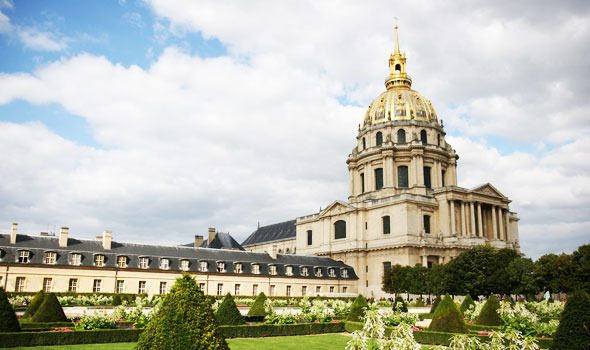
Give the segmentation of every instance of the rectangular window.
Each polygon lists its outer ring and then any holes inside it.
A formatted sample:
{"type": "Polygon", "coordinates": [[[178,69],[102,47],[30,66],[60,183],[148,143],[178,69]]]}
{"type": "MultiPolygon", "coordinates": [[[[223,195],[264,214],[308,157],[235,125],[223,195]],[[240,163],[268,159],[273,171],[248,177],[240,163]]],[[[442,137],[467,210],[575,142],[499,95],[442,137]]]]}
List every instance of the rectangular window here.
{"type": "Polygon", "coordinates": [[[199,287],[201,290],[202,291],[206,294],[206,284],[204,283],[199,283],[199,287]]]}
{"type": "Polygon", "coordinates": [[[275,265],[269,265],[269,274],[272,275],[276,275],[277,271],[277,269],[275,265]]]}
{"type": "Polygon", "coordinates": [[[286,266],[285,269],[285,274],[288,276],[292,276],[293,274],[293,267],[291,266],[286,266]]]}
{"type": "Polygon", "coordinates": [[[316,286],[316,294],[322,293],[321,292],[321,286],[316,286]]]}
{"type": "Polygon", "coordinates": [[[389,273],[387,272],[391,271],[391,262],[387,261],[385,262],[383,262],[383,270],[384,274],[389,273]]]}
{"type": "Polygon", "coordinates": [[[383,234],[389,234],[391,233],[390,224],[390,216],[383,216],[382,219],[383,234]]]}
{"type": "Polygon", "coordinates": [[[360,176],[361,189],[361,193],[364,193],[365,191],[365,180],[364,173],[361,173],[360,176]]]}
{"type": "Polygon", "coordinates": [[[348,270],[346,269],[342,269],[341,272],[341,277],[344,278],[348,278],[348,270]]]}
{"type": "Polygon", "coordinates": [[[139,260],[139,268],[142,269],[147,269],[149,266],[149,258],[145,257],[140,257],[139,260]]]}
{"type": "Polygon", "coordinates": [[[408,167],[406,166],[399,166],[397,167],[398,179],[398,187],[401,188],[408,188],[409,186],[408,171],[408,167]]]}
{"type": "Polygon", "coordinates": [[[446,172],[443,170],[442,169],[441,176],[441,182],[443,188],[445,185],[445,176],[446,172]]]}
{"type": "Polygon", "coordinates": [[[219,296],[223,295],[223,284],[219,283],[217,285],[217,295],[219,296]]]}
{"type": "Polygon", "coordinates": [[[260,274],[260,265],[258,264],[252,264],[252,273],[255,274],[260,274]]]}
{"type": "Polygon", "coordinates": [[[301,267],[301,275],[303,276],[307,276],[309,275],[309,271],[308,267],[301,267]]]}
{"type": "Polygon", "coordinates": [[[102,291],[101,290],[102,280],[98,279],[95,279],[93,282],[93,291],[94,293],[98,293],[102,291]]]}
{"type": "Polygon", "coordinates": [[[276,292],[276,286],[274,285],[270,285],[270,291],[269,289],[270,296],[275,296],[276,292]]]}
{"type": "Polygon", "coordinates": [[[430,232],[431,234],[430,221],[430,216],[428,215],[424,215],[423,218],[424,232],[429,234],[430,232]]]}
{"type": "Polygon", "coordinates": [[[341,239],[346,238],[346,222],[343,220],[339,220],[334,223],[335,237],[334,235],[335,239],[341,239]]]}
{"type": "Polygon", "coordinates": [[[206,261],[201,261],[200,264],[200,271],[204,272],[208,271],[208,262],[206,261]]]}
{"type": "Polygon", "coordinates": [[[313,244],[313,239],[312,230],[308,230],[307,233],[307,245],[310,246],[313,244]]]}
{"type": "Polygon", "coordinates": [[[76,266],[81,264],[81,254],[77,253],[73,253],[69,255],[71,256],[70,257],[69,262],[71,265],[76,265],[76,266]]]}
{"type": "Polygon", "coordinates": [[[127,257],[125,256],[119,256],[117,259],[117,267],[122,268],[126,268],[127,266],[127,257]]]}
{"type": "Polygon", "coordinates": [[[56,252],[46,252],[44,256],[44,263],[47,264],[55,264],[57,255],[56,252]]]}
{"type": "Polygon", "coordinates": [[[124,284],[124,280],[117,280],[116,283],[116,293],[124,293],[125,291],[124,284]]]}
{"type": "Polygon", "coordinates": [[[167,292],[167,282],[160,282],[159,289],[159,294],[166,294],[167,292]]]}
{"type": "Polygon", "coordinates": [[[138,288],[138,294],[145,294],[147,292],[146,285],[146,281],[139,281],[138,288]]]}
{"type": "Polygon", "coordinates": [[[431,179],[431,168],[426,166],[423,168],[424,180],[424,184],[426,188],[430,189],[432,188],[431,179]]]}
{"type": "Polygon", "coordinates": [[[95,255],[95,266],[99,267],[103,267],[105,263],[105,257],[106,256],[98,254],[100,255],[95,255]]]}
{"type": "Polygon", "coordinates": [[[183,271],[188,271],[190,266],[190,264],[189,260],[181,260],[180,263],[180,269],[183,271]]]}
{"type": "Polygon", "coordinates": [[[334,268],[330,268],[328,271],[328,272],[329,277],[333,277],[332,278],[336,277],[336,273],[334,268]]]}
{"type": "Polygon", "coordinates": [[[223,262],[218,262],[217,265],[217,272],[224,273],[222,272],[226,272],[225,267],[225,263],[223,262]]]}
{"type": "Polygon", "coordinates": [[[167,258],[162,258],[160,261],[160,269],[164,270],[168,270],[170,267],[170,260],[167,258]]]}
{"type": "Polygon", "coordinates": [[[236,273],[242,273],[243,271],[243,267],[242,263],[237,263],[233,266],[235,266],[234,271],[236,273]]]}
{"type": "Polygon", "coordinates": [[[345,293],[347,292],[347,287],[345,286],[342,287],[342,292],[345,293]]]}
{"type": "Polygon", "coordinates": [[[317,277],[321,277],[323,276],[322,269],[323,268],[319,267],[315,269],[315,276],[317,277]]]}
{"type": "Polygon", "coordinates": [[[258,294],[258,284],[253,284],[252,292],[253,296],[257,296],[258,294]]]}
{"type": "Polygon", "coordinates": [[[29,259],[30,253],[29,251],[21,250],[20,252],[19,250],[19,254],[18,261],[20,263],[29,263],[29,259]]]}
{"type": "Polygon", "coordinates": [[[375,189],[378,190],[382,189],[383,187],[383,170],[382,168],[378,168],[374,170],[375,180],[375,189]]]}
{"type": "Polygon", "coordinates": [[[52,278],[44,278],[43,283],[43,291],[46,292],[51,292],[52,286],[52,278]]]}
{"type": "Polygon", "coordinates": [[[68,291],[71,292],[77,292],[78,283],[78,279],[74,278],[70,278],[72,279],[69,279],[68,287],[68,291]]]}
{"type": "Polygon", "coordinates": [[[292,286],[288,285],[286,287],[286,296],[289,297],[291,296],[291,287],[292,286]]]}
{"type": "Polygon", "coordinates": [[[239,296],[240,294],[241,285],[239,284],[235,284],[234,291],[234,295],[239,296]]]}
{"type": "Polygon", "coordinates": [[[307,286],[302,286],[302,296],[306,296],[307,294],[307,286]]]}
{"type": "Polygon", "coordinates": [[[334,286],[330,286],[329,288],[329,292],[332,293],[334,293],[334,286]]]}
{"type": "Polygon", "coordinates": [[[26,281],[25,277],[16,277],[15,290],[15,292],[20,292],[24,291],[25,287],[25,281],[26,281]]]}

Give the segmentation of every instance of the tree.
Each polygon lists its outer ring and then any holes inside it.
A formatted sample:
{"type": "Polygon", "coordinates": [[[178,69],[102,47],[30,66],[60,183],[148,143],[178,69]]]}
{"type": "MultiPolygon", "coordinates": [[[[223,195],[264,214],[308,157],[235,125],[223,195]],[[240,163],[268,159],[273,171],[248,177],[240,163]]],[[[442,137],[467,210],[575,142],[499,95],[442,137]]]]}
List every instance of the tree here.
{"type": "Polygon", "coordinates": [[[488,299],[483,306],[479,315],[477,319],[477,324],[483,325],[494,326],[498,326],[502,324],[501,318],[498,313],[500,306],[499,302],[495,295],[490,295],[488,299]]]}
{"type": "Polygon", "coordinates": [[[24,318],[28,318],[33,316],[43,302],[45,298],[45,292],[41,289],[39,292],[35,294],[33,298],[31,300],[28,307],[23,315],[24,318]]]}
{"type": "Polygon", "coordinates": [[[2,287],[0,287],[0,332],[16,332],[20,331],[20,326],[14,310],[8,299],[7,295],[2,287]]]}
{"type": "Polygon", "coordinates": [[[393,265],[389,270],[384,272],[383,285],[383,290],[389,293],[393,293],[397,294],[401,293],[406,292],[410,289],[411,279],[410,277],[411,273],[411,267],[398,265],[393,265]]]}
{"type": "Polygon", "coordinates": [[[33,322],[67,322],[68,320],[64,312],[62,307],[59,302],[56,295],[53,293],[46,293],[43,301],[32,317],[33,322]]]}
{"type": "Polygon", "coordinates": [[[506,268],[506,273],[509,283],[511,292],[508,294],[530,295],[537,292],[537,287],[535,282],[534,267],[534,263],[530,258],[518,257],[510,262],[506,268]]]}
{"type": "Polygon", "coordinates": [[[509,277],[506,271],[507,267],[511,262],[520,257],[516,250],[505,248],[504,249],[494,250],[491,261],[491,264],[487,266],[488,275],[486,276],[485,289],[488,293],[505,294],[512,294],[512,287],[509,280],[509,277]]]}
{"type": "Polygon", "coordinates": [[[223,325],[235,325],[244,324],[245,320],[238,309],[236,304],[233,298],[229,292],[224,298],[219,306],[215,315],[218,324],[223,325]]]}
{"type": "Polygon", "coordinates": [[[437,264],[427,269],[426,280],[426,288],[428,294],[440,295],[445,293],[447,289],[446,287],[447,275],[447,270],[446,265],[437,264]]]}
{"type": "Polygon", "coordinates": [[[584,291],[580,290],[574,292],[569,298],[560,319],[560,323],[557,331],[553,339],[552,349],[557,350],[565,350],[590,349],[590,299],[584,291]]]}
{"type": "Polygon", "coordinates": [[[216,322],[210,302],[205,296],[191,276],[184,275],[178,278],[168,294],[163,297],[159,307],[140,336],[136,349],[142,350],[146,349],[155,350],[207,349],[230,350],[216,322]]]}
{"type": "Polygon", "coordinates": [[[572,290],[573,285],[572,281],[573,275],[572,256],[564,254],[559,255],[553,254],[547,254],[540,257],[535,263],[535,279],[537,284],[538,290],[548,290],[553,293],[564,292],[568,292],[572,290]]]}
{"type": "Polygon", "coordinates": [[[267,313],[265,307],[265,303],[267,299],[266,295],[265,294],[261,292],[256,298],[254,302],[248,312],[248,316],[253,317],[263,318],[267,316],[267,313]]]}
{"type": "Polygon", "coordinates": [[[436,310],[438,306],[441,301],[441,300],[440,296],[436,296],[436,297],[432,303],[432,305],[430,311],[431,314],[435,313],[436,310]]]}
{"type": "Polygon", "coordinates": [[[586,244],[579,247],[572,255],[572,260],[574,285],[584,290],[588,293],[590,293],[590,244],[586,244]]]}
{"type": "Polygon", "coordinates": [[[496,250],[489,246],[478,246],[462,253],[447,264],[447,276],[448,280],[446,292],[453,294],[465,295],[467,294],[474,295],[489,294],[488,277],[494,272],[490,267],[496,266],[495,255],[496,250]]]}
{"type": "Polygon", "coordinates": [[[467,332],[467,328],[462,314],[457,307],[453,300],[449,295],[445,295],[437,307],[429,327],[429,330],[442,332],[461,333],[467,332]]]}
{"type": "Polygon", "coordinates": [[[368,308],[368,304],[366,299],[361,295],[359,294],[356,299],[352,303],[350,311],[347,317],[348,322],[349,321],[360,322],[364,316],[367,308],[368,308]]]}

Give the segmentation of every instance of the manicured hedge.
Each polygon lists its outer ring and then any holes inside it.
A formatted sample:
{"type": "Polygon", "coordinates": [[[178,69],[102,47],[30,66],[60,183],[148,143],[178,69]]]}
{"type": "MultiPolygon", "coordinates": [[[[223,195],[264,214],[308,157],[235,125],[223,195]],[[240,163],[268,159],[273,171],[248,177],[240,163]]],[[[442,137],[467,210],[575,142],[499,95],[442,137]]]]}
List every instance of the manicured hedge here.
{"type": "Polygon", "coordinates": [[[22,322],[21,320],[20,327],[21,325],[21,330],[25,331],[29,331],[36,330],[34,331],[45,330],[50,330],[55,328],[59,328],[68,327],[73,328],[74,324],[71,322],[22,322]]]}
{"type": "Polygon", "coordinates": [[[61,332],[14,332],[0,333],[0,344],[5,347],[39,346],[101,343],[132,342],[136,342],[142,330],[136,329],[110,329],[106,330],[95,330],[83,331],[61,332]]]}
{"type": "Polygon", "coordinates": [[[283,325],[273,324],[242,325],[230,326],[220,326],[223,335],[227,338],[266,337],[279,336],[302,335],[333,333],[345,332],[345,322],[340,322],[338,323],[307,323],[283,325]]]}

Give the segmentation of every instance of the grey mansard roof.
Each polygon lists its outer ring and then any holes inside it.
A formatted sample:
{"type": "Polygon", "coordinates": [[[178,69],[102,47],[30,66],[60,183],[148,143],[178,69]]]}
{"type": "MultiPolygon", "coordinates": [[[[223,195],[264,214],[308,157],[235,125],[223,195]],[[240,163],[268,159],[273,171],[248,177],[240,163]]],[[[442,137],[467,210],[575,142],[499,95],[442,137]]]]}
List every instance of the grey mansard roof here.
{"type": "MultiPolygon", "coordinates": [[[[204,240],[200,246],[202,248],[228,249],[242,250],[243,252],[245,249],[229,234],[230,233],[216,232],[215,236],[210,245],[208,240],[204,240]]],[[[181,245],[184,247],[194,247],[195,242],[181,245]]]]}
{"type": "MultiPolygon", "coordinates": [[[[159,270],[159,262],[162,257],[170,259],[170,271],[180,271],[180,260],[189,260],[188,272],[217,273],[217,262],[225,262],[226,273],[234,273],[234,263],[242,263],[243,274],[252,274],[252,264],[260,264],[260,275],[268,275],[268,265],[277,265],[277,276],[285,276],[285,266],[291,265],[295,267],[306,266],[314,269],[319,267],[322,271],[322,277],[315,277],[310,269],[308,278],[337,279],[328,277],[328,268],[335,268],[338,278],[345,279],[357,279],[353,268],[341,262],[326,257],[295,255],[284,255],[280,254],[274,259],[266,253],[260,253],[236,250],[201,248],[178,246],[162,246],[112,242],[110,250],[104,250],[101,241],[88,240],[68,239],[67,247],[59,247],[57,237],[51,236],[41,236],[17,235],[16,244],[10,244],[10,234],[0,234],[0,264],[20,265],[18,258],[19,251],[26,250],[30,252],[30,260],[29,265],[44,265],[43,258],[45,252],[57,252],[56,266],[63,265],[69,266],[69,256],[73,253],[80,253],[82,257],[81,264],[76,266],[96,268],[117,268],[117,256],[127,256],[127,269],[139,268],[139,257],[147,257],[149,261],[148,270],[159,270]],[[94,257],[97,253],[105,256],[105,267],[94,267],[94,257]],[[200,261],[208,261],[208,271],[199,271],[200,261]],[[348,277],[344,278],[340,277],[340,273],[343,269],[347,269],[348,277]]],[[[300,268],[294,268],[292,277],[300,277],[300,268]]]]}
{"type": "Polygon", "coordinates": [[[242,241],[242,246],[248,246],[272,242],[273,241],[279,241],[289,239],[295,239],[296,235],[296,229],[295,220],[287,221],[275,224],[260,227],[255,231],[243,242],[242,241]]]}

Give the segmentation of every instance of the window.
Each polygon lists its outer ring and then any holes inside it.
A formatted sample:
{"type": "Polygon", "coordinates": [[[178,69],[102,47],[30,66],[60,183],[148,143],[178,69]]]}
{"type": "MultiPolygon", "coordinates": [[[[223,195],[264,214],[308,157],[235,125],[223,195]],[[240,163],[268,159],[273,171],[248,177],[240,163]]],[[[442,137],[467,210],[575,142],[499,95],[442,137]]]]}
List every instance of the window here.
{"type": "Polygon", "coordinates": [[[397,140],[399,144],[405,144],[406,142],[406,135],[405,130],[401,129],[400,128],[397,132],[397,140]]]}
{"type": "Polygon", "coordinates": [[[252,292],[254,296],[257,296],[258,294],[258,284],[253,284],[252,292]]]}
{"type": "Polygon", "coordinates": [[[398,187],[401,188],[408,188],[409,181],[408,180],[408,167],[406,166],[399,166],[397,167],[398,179],[398,187]]]}
{"type": "Polygon", "coordinates": [[[361,193],[364,193],[365,191],[365,180],[364,173],[361,173],[360,176],[361,189],[361,193]]]}
{"type": "Polygon", "coordinates": [[[139,268],[142,269],[147,269],[149,266],[149,258],[145,257],[140,257],[139,260],[139,268]]]}
{"type": "Polygon", "coordinates": [[[217,286],[217,295],[219,296],[223,295],[223,285],[222,283],[218,283],[217,286]]]}
{"type": "Polygon", "coordinates": [[[217,272],[224,273],[222,272],[226,272],[225,263],[226,262],[217,262],[217,272]]]}
{"type": "Polygon", "coordinates": [[[19,250],[18,262],[21,263],[29,263],[30,259],[30,252],[25,250],[21,250],[20,252],[19,250]]]}
{"type": "Polygon", "coordinates": [[[239,284],[235,284],[234,289],[234,295],[240,295],[240,291],[241,285],[239,284]]]}
{"type": "Polygon", "coordinates": [[[95,259],[94,260],[95,266],[99,267],[103,267],[105,264],[105,256],[100,254],[96,254],[98,255],[95,255],[95,259]]]}
{"type": "Polygon", "coordinates": [[[374,170],[375,178],[375,189],[378,190],[383,188],[383,170],[382,168],[378,168],[374,170]]]}
{"type": "Polygon", "coordinates": [[[439,133],[437,136],[437,145],[440,146],[441,146],[441,138],[439,133]]]}
{"type": "Polygon", "coordinates": [[[20,292],[24,291],[25,287],[25,281],[26,281],[25,277],[16,277],[15,288],[15,292],[20,292]]]}
{"type": "Polygon", "coordinates": [[[188,271],[190,267],[190,261],[188,260],[181,260],[180,263],[180,269],[183,271],[188,271]]]}
{"type": "Polygon", "coordinates": [[[342,292],[345,293],[347,292],[347,287],[345,286],[342,287],[342,292]]]}
{"type": "Polygon", "coordinates": [[[364,137],[362,140],[362,147],[364,151],[366,148],[366,140],[364,137]]]}
{"type": "Polygon", "coordinates": [[[431,168],[426,166],[423,168],[424,180],[424,184],[426,188],[430,189],[432,188],[431,179],[431,168]]]}
{"type": "Polygon", "coordinates": [[[302,296],[306,296],[307,294],[307,286],[302,286],[302,293],[301,291],[302,296]]]}
{"type": "Polygon", "coordinates": [[[342,269],[341,272],[341,277],[344,278],[348,278],[348,270],[346,269],[342,269]]]}
{"type": "Polygon", "coordinates": [[[77,292],[78,283],[78,279],[74,278],[70,278],[72,279],[69,279],[68,287],[68,291],[71,292],[77,292]]]}
{"type": "Polygon", "coordinates": [[[391,233],[390,224],[390,216],[383,216],[382,218],[382,222],[383,234],[389,234],[391,233]]]}
{"type": "Polygon", "coordinates": [[[285,269],[285,274],[288,276],[292,276],[293,274],[293,266],[286,266],[285,269]]]}
{"type": "Polygon", "coordinates": [[[125,291],[124,284],[125,286],[124,280],[117,280],[116,283],[116,293],[124,293],[125,291]]]}
{"type": "Polygon", "coordinates": [[[260,265],[258,264],[252,264],[252,273],[255,274],[260,274],[260,265]]]}
{"type": "Polygon", "coordinates": [[[102,280],[98,279],[95,279],[93,282],[93,291],[94,293],[98,293],[102,291],[101,290],[102,280]]]}
{"type": "Polygon", "coordinates": [[[341,239],[346,238],[346,222],[342,220],[339,220],[334,223],[335,237],[335,239],[341,239]]]}
{"type": "Polygon", "coordinates": [[[43,281],[43,291],[46,292],[51,292],[52,286],[52,278],[44,278],[43,281]]]}
{"type": "Polygon", "coordinates": [[[313,239],[312,230],[308,230],[307,233],[307,245],[309,246],[313,244],[313,239]]]}
{"type": "Polygon", "coordinates": [[[321,277],[323,276],[322,269],[321,267],[317,267],[316,269],[315,267],[315,276],[317,277],[321,277]]]}
{"type": "Polygon", "coordinates": [[[204,283],[199,283],[199,287],[201,290],[202,291],[206,294],[206,284],[204,283]]]}
{"type": "Polygon", "coordinates": [[[69,263],[72,265],[81,265],[81,261],[82,255],[78,253],[71,253],[69,257],[69,263]]]}
{"type": "Polygon", "coordinates": [[[445,175],[446,173],[443,169],[441,172],[441,182],[443,188],[445,185],[445,175]]]}
{"type": "Polygon", "coordinates": [[[376,137],[376,146],[381,146],[383,142],[383,136],[381,132],[377,132],[376,137]]]}
{"type": "Polygon", "coordinates": [[[167,292],[167,282],[160,282],[159,287],[159,294],[166,294],[167,292]]]}
{"type": "Polygon", "coordinates": [[[391,271],[391,262],[387,261],[386,261],[384,262],[383,263],[383,270],[384,274],[389,273],[387,272],[391,271]]]}
{"type": "Polygon", "coordinates": [[[122,268],[126,268],[127,266],[127,257],[125,256],[119,256],[117,259],[117,267],[122,268]]]}
{"type": "Polygon", "coordinates": [[[274,285],[270,285],[270,291],[269,289],[270,296],[275,296],[276,292],[276,286],[274,285]]]}
{"type": "Polygon", "coordinates": [[[276,266],[274,265],[269,265],[269,274],[272,275],[276,275],[277,271],[276,266]]]}
{"type": "Polygon", "coordinates": [[[243,267],[242,263],[236,263],[234,266],[234,272],[237,273],[242,273],[243,271],[243,267]]]}
{"type": "Polygon", "coordinates": [[[170,259],[166,258],[161,258],[160,261],[160,269],[164,270],[168,270],[170,267],[170,259]]]}
{"type": "Polygon", "coordinates": [[[57,253],[55,252],[45,252],[44,257],[44,263],[47,264],[54,264],[56,263],[57,253]]]}
{"type": "Polygon", "coordinates": [[[332,293],[334,293],[334,286],[330,286],[329,288],[329,292],[332,293]]]}
{"type": "Polygon", "coordinates": [[[428,215],[424,215],[423,218],[424,232],[427,233],[431,233],[430,226],[430,216],[428,215]]]}
{"type": "Polygon", "coordinates": [[[290,248],[286,248],[286,252],[285,250],[286,254],[288,254],[290,253],[290,248]]]}
{"type": "Polygon", "coordinates": [[[328,271],[328,276],[333,278],[336,277],[335,269],[333,268],[329,268],[328,271]]]}
{"type": "Polygon", "coordinates": [[[283,252],[282,249],[279,249],[278,252],[280,254],[284,253],[283,252]]]}
{"type": "Polygon", "coordinates": [[[292,286],[288,285],[286,287],[286,296],[289,297],[291,296],[291,287],[292,286]]]}
{"type": "Polygon", "coordinates": [[[321,286],[316,286],[316,294],[322,293],[321,292],[321,286]]]}
{"type": "Polygon", "coordinates": [[[139,281],[138,288],[138,294],[145,294],[146,292],[146,281],[139,281]]]}
{"type": "Polygon", "coordinates": [[[309,275],[309,271],[308,267],[301,267],[301,275],[303,276],[307,276],[309,275]]]}
{"type": "Polygon", "coordinates": [[[201,261],[200,263],[199,270],[203,272],[209,271],[208,270],[208,262],[206,261],[201,261]]]}
{"type": "Polygon", "coordinates": [[[427,143],[427,134],[426,130],[421,130],[420,135],[420,139],[423,145],[426,145],[427,143]]]}

